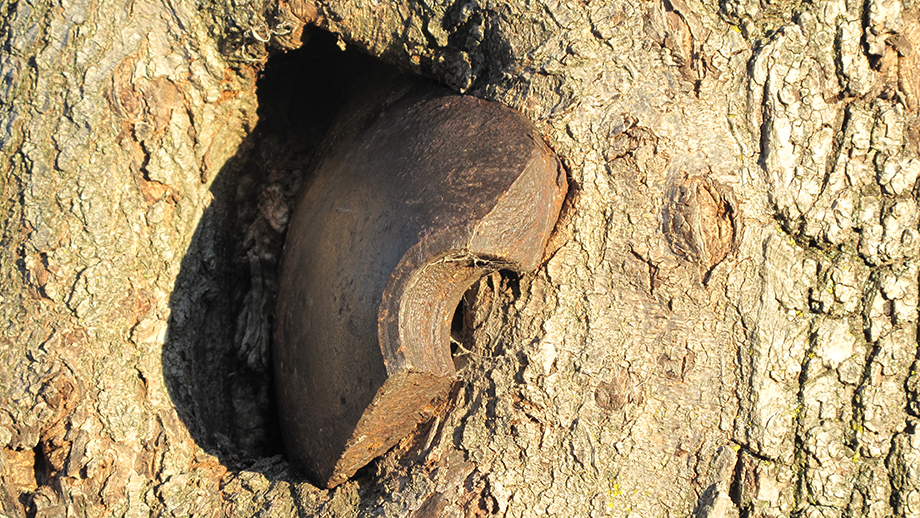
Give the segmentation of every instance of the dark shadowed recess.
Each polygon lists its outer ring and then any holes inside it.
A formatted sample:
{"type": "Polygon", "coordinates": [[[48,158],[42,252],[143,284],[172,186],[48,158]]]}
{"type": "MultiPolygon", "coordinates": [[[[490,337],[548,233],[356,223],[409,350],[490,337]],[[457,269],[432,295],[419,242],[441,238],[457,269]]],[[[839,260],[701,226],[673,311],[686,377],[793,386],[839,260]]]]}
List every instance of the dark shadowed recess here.
{"type": "Polygon", "coordinates": [[[197,443],[231,469],[252,468],[262,458],[283,454],[272,390],[270,344],[280,259],[288,217],[316,149],[348,91],[369,69],[384,66],[367,56],[337,48],[335,36],[319,30],[305,32],[305,45],[300,49],[270,57],[258,83],[259,123],[215,178],[211,188],[213,200],[196,229],[170,298],[171,316],[162,357],[167,386],[173,403],[197,443]]]}

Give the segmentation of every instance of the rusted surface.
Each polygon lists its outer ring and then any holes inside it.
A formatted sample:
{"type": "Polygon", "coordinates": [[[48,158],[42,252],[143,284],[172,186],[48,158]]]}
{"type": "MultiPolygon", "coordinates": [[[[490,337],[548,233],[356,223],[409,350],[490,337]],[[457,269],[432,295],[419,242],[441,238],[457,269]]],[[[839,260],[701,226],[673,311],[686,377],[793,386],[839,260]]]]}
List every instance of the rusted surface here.
{"type": "Polygon", "coordinates": [[[288,230],[278,305],[274,360],[282,428],[290,458],[318,484],[333,488],[413,430],[425,405],[448,391],[455,374],[449,347],[449,328],[455,308],[465,290],[480,277],[499,268],[527,271],[537,267],[568,187],[561,165],[524,116],[502,105],[399,79],[374,90],[388,92],[347,110],[333,128],[288,230]]]}

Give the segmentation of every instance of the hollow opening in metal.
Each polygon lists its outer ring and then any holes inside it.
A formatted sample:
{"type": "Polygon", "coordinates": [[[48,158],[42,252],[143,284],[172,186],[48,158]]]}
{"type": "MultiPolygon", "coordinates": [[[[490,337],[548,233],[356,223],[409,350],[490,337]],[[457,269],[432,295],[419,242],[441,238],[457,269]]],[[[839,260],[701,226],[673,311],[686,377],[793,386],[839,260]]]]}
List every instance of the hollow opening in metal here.
{"type": "Polygon", "coordinates": [[[453,315],[450,334],[451,350],[451,354],[455,357],[459,355],[468,353],[469,349],[468,336],[471,330],[467,321],[467,315],[468,311],[467,306],[467,295],[471,293],[474,288],[470,288],[461,299],[456,308],[453,315]]]}
{"type": "Polygon", "coordinates": [[[481,283],[488,282],[488,275],[474,282],[464,293],[457,304],[452,318],[449,336],[451,354],[455,370],[459,373],[465,369],[470,363],[475,350],[474,335],[478,296],[481,290],[481,283]]]}
{"type": "Polygon", "coordinates": [[[488,349],[495,344],[477,343],[477,326],[482,326],[492,311],[493,304],[507,304],[508,300],[502,301],[498,294],[505,290],[515,298],[520,295],[519,289],[520,273],[507,269],[502,269],[484,276],[477,280],[465,291],[455,309],[450,328],[450,341],[451,353],[456,371],[460,373],[468,366],[476,355],[493,355],[497,352],[488,349]]]}

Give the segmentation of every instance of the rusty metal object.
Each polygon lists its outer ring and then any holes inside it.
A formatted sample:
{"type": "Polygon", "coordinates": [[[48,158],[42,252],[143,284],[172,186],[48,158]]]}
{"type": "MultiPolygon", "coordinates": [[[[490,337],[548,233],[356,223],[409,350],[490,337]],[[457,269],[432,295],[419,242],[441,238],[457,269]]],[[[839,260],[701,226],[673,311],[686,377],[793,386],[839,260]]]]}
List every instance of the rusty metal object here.
{"type": "Polygon", "coordinates": [[[399,83],[389,92],[350,110],[333,128],[288,230],[278,302],[274,356],[275,378],[282,429],[290,459],[320,486],[335,487],[408,434],[420,419],[420,411],[437,397],[446,395],[455,375],[448,339],[452,317],[464,291],[482,276],[498,269],[528,271],[537,267],[567,190],[564,170],[526,117],[504,106],[431,86],[399,83]]]}

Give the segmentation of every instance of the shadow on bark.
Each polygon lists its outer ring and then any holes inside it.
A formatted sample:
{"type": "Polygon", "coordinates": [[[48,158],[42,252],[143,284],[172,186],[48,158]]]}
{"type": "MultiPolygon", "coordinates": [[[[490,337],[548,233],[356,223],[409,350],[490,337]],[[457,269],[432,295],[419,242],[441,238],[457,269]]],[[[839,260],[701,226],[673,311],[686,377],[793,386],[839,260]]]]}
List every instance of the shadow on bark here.
{"type": "Polygon", "coordinates": [[[197,444],[231,469],[284,470],[282,461],[267,462],[267,458],[283,454],[272,387],[270,347],[279,265],[288,218],[315,151],[352,83],[369,67],[380,66],[370,57],[337,49],[335,35],[314,29],[302,49],[271,57],[258,83],[259,123],[216,177],[210,190],[214,200],[203,215],[182,263],[170,301],[171,313],[163,355],[163,370],[172,401],[197,444]]]}

